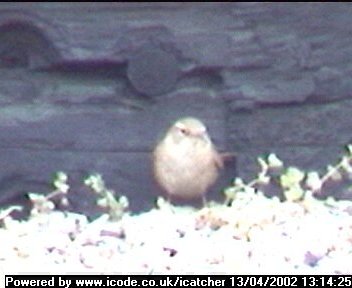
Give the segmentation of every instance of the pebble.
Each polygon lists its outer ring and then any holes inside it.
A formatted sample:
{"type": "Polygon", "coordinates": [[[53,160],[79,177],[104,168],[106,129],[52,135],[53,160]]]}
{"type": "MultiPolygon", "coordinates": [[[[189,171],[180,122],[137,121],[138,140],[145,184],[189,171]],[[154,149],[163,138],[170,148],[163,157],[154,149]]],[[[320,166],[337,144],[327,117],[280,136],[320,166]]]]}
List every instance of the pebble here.
{"type": "Polygon", "coordinates": [[[199,210],[189,207],[176,207],[172,206],[168,209],[156,209],[135,215],[127,214],[118,222],[109,222],[107,214],[90,223],[84,215],[57,211],[33,217],[26,221],[9,221],[12,224],[0,229],[1,248],[0,253],[0,269],[7,274],[51,271],[51,273],[84,272],[130,274],[280,274],[352,274],[352,216],[348,207],[352,207],[352,201],[336,201],[331,205],[319,199],[309,204],[309,208],[302,202],[281,202],[276,199],[267,198],[261,194],[248,194],[242,193],[230,207],[219,204],[199,210]]]}

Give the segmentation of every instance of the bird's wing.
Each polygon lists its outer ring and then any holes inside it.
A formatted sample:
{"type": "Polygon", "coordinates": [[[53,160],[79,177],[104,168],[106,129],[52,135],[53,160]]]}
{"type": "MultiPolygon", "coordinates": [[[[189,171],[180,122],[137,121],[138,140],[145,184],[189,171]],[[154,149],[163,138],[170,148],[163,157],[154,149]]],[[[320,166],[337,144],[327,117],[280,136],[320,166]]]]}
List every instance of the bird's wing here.
{"type": "Polygon", "coordinates": [[[214,156],[215,154],[214,161],[217,168],[222,169],[224,168],[224,163],[223,159],[221,155],[215,151],[214,152],[214,156]]]}

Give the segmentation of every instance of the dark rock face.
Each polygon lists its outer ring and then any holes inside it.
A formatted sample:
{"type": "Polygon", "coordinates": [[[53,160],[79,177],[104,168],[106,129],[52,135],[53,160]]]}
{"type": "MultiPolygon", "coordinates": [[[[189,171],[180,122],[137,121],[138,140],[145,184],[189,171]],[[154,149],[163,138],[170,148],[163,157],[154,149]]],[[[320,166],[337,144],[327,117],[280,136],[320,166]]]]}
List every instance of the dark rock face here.
{"type": "MultiPolygon", "coordinates": [[[[28,191],[46,192],[50,189],[49,182],[52,174],[59,170],[68,172],[73,189],[72,196],[73,209],[90,211],[92,195],[82,185],[82,178],[93,172],[101,173],[109,187],[129,198],[133,210],[149,209],[157,193],[151,174],[150,152],[165,128],[176,119],[182,116],[200,117],[209,128],[209,133],[220,150],[237,152],[236,163],[230,163],[222,179],[209,197],[221,199],[219,191],[236,175],[247,178],[254,177],[254,160],[264,153],[274,152],[289,164],[309,169],[319,169],[335,160],[342,151],[342,146],[350,142],[352,127],[349,119],[351,112],[351,68],[352,42],[350,33],[352,6],[342,3],[297,4],[225,3],[142,3],[43,3],[21,4],[3,3],[0,8],[0,179],[0,204],[14,203],[28,191]]],[[[340,192],[339,197],[351,197],[340,192]]]]}
{"type": "Polygon", "coordinates": [[[172,53],[168,53],[158,48],[143,47],[137,51],[134,56],[129,59],[128,64],[127,77],[135,89],[142,94],[153,95],[159,95],[171,91],[175,86],[178,76],[178,62],[172,53]]]}

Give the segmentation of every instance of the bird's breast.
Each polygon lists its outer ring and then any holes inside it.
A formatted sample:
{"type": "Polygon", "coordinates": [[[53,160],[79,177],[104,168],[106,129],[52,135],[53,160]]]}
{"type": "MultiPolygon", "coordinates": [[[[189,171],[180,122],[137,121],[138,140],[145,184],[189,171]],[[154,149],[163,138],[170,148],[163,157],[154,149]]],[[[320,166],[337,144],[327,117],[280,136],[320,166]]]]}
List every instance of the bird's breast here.
{"type": "Polygon", "coordinates": [[[214,183],[218,176],[218,167],[215,160],[215,152],[210,145],[201,145],[197,146],[186,143],[180,143],[177,145],[170,145],[166,144],[167,145],[159,147],[159,151],[155,154],[159,157],[155,161],[155,171],[158,182],[160,183],[169,194],[185,198],[197,197],[205,193],[209,186],[210,186],[214,183]]]}

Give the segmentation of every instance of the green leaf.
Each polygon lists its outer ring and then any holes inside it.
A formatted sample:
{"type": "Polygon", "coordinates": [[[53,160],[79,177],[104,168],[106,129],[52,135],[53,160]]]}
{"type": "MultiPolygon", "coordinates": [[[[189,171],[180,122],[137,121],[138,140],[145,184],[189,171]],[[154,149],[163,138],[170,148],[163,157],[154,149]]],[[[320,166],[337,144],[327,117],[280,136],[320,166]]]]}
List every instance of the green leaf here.
{"type": "Polygon", "coordinates": [[[304,178],[305,175],[302,171],[295,167],[289,167],[284,174],[280,176],[280,182],[282,187],[285,188],[289,188],[294,187],[298,185],[298,187],[300,183],[304,178]]]}

